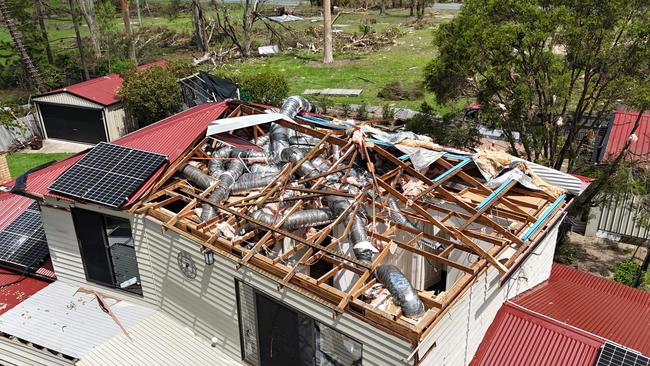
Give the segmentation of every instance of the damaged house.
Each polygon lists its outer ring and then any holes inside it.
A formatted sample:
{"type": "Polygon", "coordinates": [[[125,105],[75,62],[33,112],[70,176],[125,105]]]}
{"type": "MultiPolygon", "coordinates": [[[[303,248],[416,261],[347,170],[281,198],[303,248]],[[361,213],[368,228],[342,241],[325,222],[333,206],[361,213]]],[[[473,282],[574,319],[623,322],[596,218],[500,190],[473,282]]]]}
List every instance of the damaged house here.
{"type": "Polygon", "coordinates": [[[57,281],[0,316],[0,331],[32,353],[54,355],[64,364],[129,364],[124,354],[134,354],[149,364],[187,356],[187,363],[274,365],[462,365],[470,362],[502,304],[549,278],[559,224],[571,199],[580,193],[580,181],[569,175],[492,151],[472,153],[438,146],[427,138],[410,133],[389,133],[360,121],[339,121],[312,114],[307,100],[291,96],[279,110],[240,102],[205,103],[135,132],[29,174],[16,192],[39,200],[43,224],[57,281]],[[67,312],[55,327],[42,306],[48,296],[103,304],[94,316],[105,316],[99,331],[84,327],[67,312]],[[70,333],[81,343],[75,348],[64,342],[70,333]],[[30,319],[21,318],[17,312],[32,311],[30,319]],[[154,324],[169,324],[164,330],[154,324]]]}

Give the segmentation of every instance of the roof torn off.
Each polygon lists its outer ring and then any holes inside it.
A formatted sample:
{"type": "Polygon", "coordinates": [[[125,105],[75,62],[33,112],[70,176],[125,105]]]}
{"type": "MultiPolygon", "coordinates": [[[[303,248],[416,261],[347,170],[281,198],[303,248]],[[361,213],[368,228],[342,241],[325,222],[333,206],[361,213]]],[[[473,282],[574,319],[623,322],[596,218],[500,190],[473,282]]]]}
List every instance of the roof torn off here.
{"type": "Polygon", "coordinates": [[[342,122],[321,117],[295,115],[308,109],[308,102],[299,97],[291,97],[278,114],[269,115],[263,107],[241,103],[232,103],[225,119],[229,134],[221,127],[199,142],[183,157],[170,166],[146,197],[132,210],[157,218],[167,228],[193,239],[202,248],[238,258],[238,267],[249,266],[277,281],[279,287],[288,286],[319,300],[339,313],[349,313],[408,339],[416,340],[484,267],[493,266],[506,276],[557,220],[570,198],[563,188],[548,185],[523,162],[504,157],[490,158],[489,152],[471,154],[438,146],[428,138],[407,132],[388,133],[361,122],[342,122]],[[228,123],[234,119],[247,122],[238,127],[228,123]],[[243,140],[260,148],[246,147],[243,140]]]}

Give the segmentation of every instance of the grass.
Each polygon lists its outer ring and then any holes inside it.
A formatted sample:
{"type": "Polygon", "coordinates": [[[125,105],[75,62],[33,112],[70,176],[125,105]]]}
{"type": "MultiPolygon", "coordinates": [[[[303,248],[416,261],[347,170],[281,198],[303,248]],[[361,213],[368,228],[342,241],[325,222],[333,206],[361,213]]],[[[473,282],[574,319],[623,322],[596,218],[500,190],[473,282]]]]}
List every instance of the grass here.
{"type": "Polygon", "coordinates": [[[12,177],[16,178],[30,169],[36,167],[54,160],[61,160],[74,154],[68,153],[13,153],[7,157],[9,169],[12,177]]]}

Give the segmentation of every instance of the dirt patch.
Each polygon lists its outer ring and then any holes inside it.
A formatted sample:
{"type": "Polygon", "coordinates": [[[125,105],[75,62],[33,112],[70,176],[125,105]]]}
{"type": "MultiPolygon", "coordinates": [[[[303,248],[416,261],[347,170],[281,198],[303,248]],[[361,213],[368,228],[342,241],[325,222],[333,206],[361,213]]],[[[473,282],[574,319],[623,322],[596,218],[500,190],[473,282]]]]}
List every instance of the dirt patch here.
{"type": "Polygon", "coordinates": [[[612,241],[612,240],[583,236],[572,232],[568,234],[567,241],[559,248],[556,254],[556,260],[582,271],[608,278],[612,276],[611,269],[615,264],[621,261],[635,258],[639,260],[643,260],[647,249],[642,247],[638,248],[634,245],[612,241]]]}
{"type": "Polygon", "coordinates": [[[331,63],[327,64],[323,64],[322,61],[312,61],[308,63],[309,68],[310,67],[316,67],[320,68],[327,67],[335,67],[333,68],[340,67],[349,65],[353,65],[358,63],[361,61],[358,59],[336,59],[331,63]]]}

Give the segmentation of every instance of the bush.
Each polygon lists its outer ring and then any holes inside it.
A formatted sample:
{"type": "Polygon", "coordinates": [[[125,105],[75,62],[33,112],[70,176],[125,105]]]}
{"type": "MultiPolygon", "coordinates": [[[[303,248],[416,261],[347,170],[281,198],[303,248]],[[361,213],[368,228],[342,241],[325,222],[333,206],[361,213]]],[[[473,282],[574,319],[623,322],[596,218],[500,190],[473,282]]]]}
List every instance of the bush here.
{"type": "Polygon", "coordinates": [[[289,90],[289,85],[284,75],[268,72],[261,72],[263,73],[244,75],[217,75],[223,78],[231,80],[240,86],[240,92],[242,100],[251,101],[264,104],[273,105],[278,105],[288,96],[289,90]]]}
{"type": "Polygon", "coordinates": [[[172,69],[168,67],[153,66],[141,71],[134,68],[125,71],[123,75],[124,80],[123,85],[117,93],[122,96],[125,109],[130,115],[136,119],[140,127],[142,127],[167,117],[179,111],[182,105],[181,94],[181,88],[176,81],[176,77],[172,69]]]}
{"type": "Polygon", "coordinates": [[[620,262],[619,262],[613,267],[612,272],[613,272],[612,279],[616,282],[629,286],[633,286],[635,280],[640,270],[640,264],[633,260],[625,260],[620,262]]]}
{"type": "Polygon", "coordinates": [[[362,121],[368,120],[369,119],[368,108],[367,102],[364,101],[358,108],[356,112],[356,119],[362,121]]]}
{"type": "Polygon", "coordinates": [[[382,107],[382,119],[385,121],[393,121],[395,116],[395,111],[390,105],[386,104],[385,103],[382,107]]]}
{"type": "Polygon", "coordinates": [[[428,103],[424,102],[421,106],[420,113],[406,122],[406,129],[414,132],[418,134],[430,135],[437,144],[463,148],[473,148],[479,145],[481,136],[476,124],[470,119],[465,118],[462,111],[452,111],[442,116],[436,115],[432,107],[428,103]]]}
{"type": "Polygon", "coordinates": [[[378,97],[388,100],[415,100],[420,99],[424,96],[423,90],[423,86],[418,83],[411,85],[405,85],[400,81],[393,81],[382,87],[378,93],[378,97]]]}

